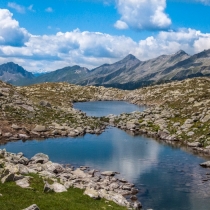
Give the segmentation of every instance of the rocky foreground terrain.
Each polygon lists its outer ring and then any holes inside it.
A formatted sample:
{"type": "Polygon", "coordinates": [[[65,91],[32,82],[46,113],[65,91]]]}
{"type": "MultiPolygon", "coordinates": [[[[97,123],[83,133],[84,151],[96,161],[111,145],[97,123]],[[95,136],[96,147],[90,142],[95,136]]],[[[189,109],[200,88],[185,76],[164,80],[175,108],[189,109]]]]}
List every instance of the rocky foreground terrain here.
{"type": "MultiPolygon", "coordinates": [[[[100,172],[83,166],[76,169],[70,166],[64,166],[50,161],[48,156],[44,154],[40,153],[37,154],[30,159],[24,157],[23,153],[13,154],[15,153],[10,153],[5,150],[0,150],[0,177],[2,183],[14,181],[20,187],[28,189],[32,189],[30,185],[30,180],[34,178],[29,175],[32,174],[38,174],[43,180],[45,184],[43,191],[46,193],[53,192],[57,193],[66,192],[70,187],[79,188],[85,190],[84,194],[89,196],[94,199],[104,198],[107,200],[115,202],[119,205],[124,206],[131,209],[141,209],[141,203],[137,199],[136,195],[139,191],[133,187],[135,186],[124,179],[118,178],[114,176],[118,173],[112,171],[108,171],[100,172]],[[128,200],[123,196],[129,196],[128,200]]],[[[28,210],[40,209],[34,205],[26,209],[28,210]]],[[[1,197],[5,195],[0,194],[1,197]]]]}
{"type": "Polygon", "coordinates": [[[130,91],[126,91],[110,88],[88,86],[84,87],[65,83],[46,83],[37,85],[22,87],[15,87],[0,81],[0,117],[1,121],[0,130],[0,138],[2,143],[14,140],[34,138],[42,138],[62,136],[73,136],[84,135],[85,133],[100,134],[105,129],[107,125],[113,125],[122,129],[131,131],[135,134],[143,134],[165,140],[171,143],[177,142],[181,145],[185,145],[202,154],[210,155],[210,134],[209,130],[210,114],[210,78],[194,78],[181,81],[147,87],[130,91]],[[112,115],[100,118],[92,117],[87,117],[86,114],[73,108],[73,102],[92,101],[98,100],[123,100],[139,105],[147,105],[148,109],[141,113],[137,112],[115,116],[112,115]]]}

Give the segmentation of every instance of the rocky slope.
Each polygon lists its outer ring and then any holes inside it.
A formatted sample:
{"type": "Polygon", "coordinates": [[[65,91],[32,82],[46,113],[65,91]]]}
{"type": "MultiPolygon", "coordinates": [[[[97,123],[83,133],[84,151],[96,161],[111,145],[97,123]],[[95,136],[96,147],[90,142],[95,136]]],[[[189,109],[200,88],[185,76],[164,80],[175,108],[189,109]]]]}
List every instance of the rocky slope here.
{"type": "Polygon", "coordinates": [[[111,87],[126,89],[134,89],[145,86],[163,83],[168,81],[181,80],[188,78],[206,76],[210,75],[210,49],[191,56],[181,50],[174,54],[170,55],[162,55],[156,58],[145,61],[141,61],[132,55],[128,55],[122,60],[112,64],[105,64],[92,70],[78,66],[67,67],[33,78],[24,75],[20,76],[13,73],[7,74],[4,70],[4,75],[0,78],[5,81],[18,85],[26,85],[47,82],[66,82],[79,85],[89,85],[111,87]]]}
{"type": "Polygon", "coordinates": [[[88,117],[80,111],[72,108],[72,102],[80,101],[101,100],[115,100],[117,99],[122,100],[124,96],[124,92],[116,89],[107,89],[103,87],[84,87],[73,85],[66,83],[48,83],[26,87],[15,87],[0,81],[0,118],[1,122],[0,129],[0,137],[3,142],[10,140],[28,139],[34,137],[63,136],[73,136],[82,135],[85,133],[101,133],[105,127],[104,118],[94,118],[88,117]]]}
{"type": "Polygon", "coordinates": [[[184,51],[180,51],[173,55],[163,55],[153,59],[143,62],[139,60],[132,55],[127,56],[125,59],[116,63],[109,65],[104,65],[93,70],[91,72],[89,76],[81,81],[76,84],[85,85],[101,85],[109,87],[116,87],[124,89],[134,89],[139,87],[148,85],[158,81],[168,74],[161,73],[166,69],[172,66],[189,57],[184,51]]]}
{"type": "Polygon", "coordinates": [[[123,114],[119,116],[113,117],[110,120],[114,125],[122,129],[133,131],[136,134],[144,134],[164,140],[170,143],[176,142],[180,145],[185,145],[202,154],[210,155],[210,135],[209,131],[210,113],[209,105],[210,105],[210,78],[195,78],[178,82],[174,82],[167,84],[157,85],[132,91],[130,91],[124,99],[138,105],[145,104],[150,107],[142,113],[123,114]]]}
{"type": "Polygon", "coordinates": [[[55,71],[53,71],[49,73],[43,74],[32,79],[28,79],[24,81],[22,80],[17,81],[16,85],[17,84],[21,85],[34,84],[48,82],[67,82],[73,84],[77,83],[81,78],[85,78],[87,74],[88,76],[89,71],[87,68],[81,67],[76,65],[76,66],[62,68],[55,71]]]}
{"type": "Polygon", "coordinates": [[[34,78],[33,74],[27,71],[20,66],[12,62],[11,62],[4,64],[0,65],[0,80],[2,80],[6,82],[8,82],[12,84],[16,84],[16,82],[21,80],[22,81],[26,80],[30,80],[34,78]]]}
{"type": "Polygon", "coordinates": [[[0,110],[0,115],[1,123],[0,128],[2,141],[24,139],[35,137],[64,136],[73,136],[82,135],[86,133],[101,133],[108,124],[113,125],[123,129],[131,131],[135,134],[144,134],[158,138],[172,143],[177,142],[181,145],[185,145],[199,151],[203,154],[210,155],[210,135],[209,131],[210,113],[210,78],[195,78],[182,81],[142,88],[132,91],[125,91],[117,89],[91,86],[83,87],[84,86],[71,85],[67,83],[48,83],[24,87],[15,87],[2,82],[0,84],[1,103],[0,110]],[[149,107],[142,113],[136,112],[129,114],[124,114],[117,116],[110,116],[98,118],[92,117],[88,117],[80,111],[72,108],[72,103],[79,101],[91,101],[94,100],[124,100],[139,105],[145,104],[149,107]]]}
{"type": "Polygon", "coordinates": [[[115,87],[125,89],[134,89],[152,84],[165,83],[163,82],[178,80],[184,80],[184,79],[202,76],[210,76],[210,50],[207,50],[194,55],[190,56],[181,50],[176,53],[172,55],[163,55],[153,59],[143,62],[138,60],[134,56],[130,55],[121,61],[110,65],[104,65],[95,69],[85,78],[76,83],[82,85],[102,85],[108,87],[115,87]]]}

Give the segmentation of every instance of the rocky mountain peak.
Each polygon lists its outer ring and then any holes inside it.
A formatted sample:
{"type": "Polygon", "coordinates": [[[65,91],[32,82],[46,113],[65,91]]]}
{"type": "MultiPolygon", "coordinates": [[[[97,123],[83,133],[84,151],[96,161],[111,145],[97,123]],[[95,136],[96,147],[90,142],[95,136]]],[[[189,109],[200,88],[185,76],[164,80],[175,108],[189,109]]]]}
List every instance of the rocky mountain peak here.
{"type": "Polygon", "coordinates": [[[13,63],[15,62],[10,62],[0,65],[0,71],[8,71],[14,73],[23,73],[25,71],[23,67],[19,66],[20,65],[13,63]]]}
{"type": "Polygon", "coordinates": [[[126,56],[122,61],[136,60],[138,60],[134,55],[130,54],[126,56]]]}
{"type": "Polygon", "coordinates": [[[175,56],[180,55],[180,56],[184,55],[188,55],[185,51],[181,50],[180,50],[173,55],[175,56]]]}
{"type": "Polygon", "coordinates": [[[13,62],[10,62],[0,65],[0,79],[4,81],[9,82],[13,84],[14,84],[14,82],[20,79],[30,79],[34,78],[34,75],[30,72],[26,71],[24,68],[13,62]]]}

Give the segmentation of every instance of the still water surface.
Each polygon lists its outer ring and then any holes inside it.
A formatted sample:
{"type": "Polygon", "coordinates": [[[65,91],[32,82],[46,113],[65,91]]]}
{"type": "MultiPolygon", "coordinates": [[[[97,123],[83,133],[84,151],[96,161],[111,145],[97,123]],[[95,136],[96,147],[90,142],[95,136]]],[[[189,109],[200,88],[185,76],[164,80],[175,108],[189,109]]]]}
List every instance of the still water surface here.
{"type": "MultiPolygon", "coordinates": [[[[140,136],[133,136],[116,128],[109,128],[104,133],[99,136],[87,134],[83,137],[50,139],[40,141],[36,140],[28,141],[24,142],[20,141],[6,144],[0,147],[6,149],[11,152],[18,152],[22,151],[28,158],[39,152],[47,153],[52,161],[62,163],[69,163],[77,166],[84,165],[101,170],[111,170],[120,172],[122,177],[126,178],[128,181],[133,182],[140,191],[138,195],[139,199],[142,203],[145,209],[151,208],[155,210],[206,210],[210,209],[210,181],[202,181],[210,179],[210,175],[206,175],[210,170],[201,168],[198,164],[206,160],[195,156],[180,149],[159,143],[152,139],[140,136]]],[[[84,109],[80,107],[84,112],[87,105],[83,103],[84,109]]]]}
{"type": "Polygon", "coordinates": [[[74,108],[77,109],[81,110],[87,114],[87,116],[94,116],[99,117],[106,116],[110,114],[118,115],[122,113],[130,113],[134,111],[141,111],[145,110],[145,106],[138,106],[131,104],[127,102],[121,101],[94,101],[92,102],[82,102],[74,103],[74,108]]]}

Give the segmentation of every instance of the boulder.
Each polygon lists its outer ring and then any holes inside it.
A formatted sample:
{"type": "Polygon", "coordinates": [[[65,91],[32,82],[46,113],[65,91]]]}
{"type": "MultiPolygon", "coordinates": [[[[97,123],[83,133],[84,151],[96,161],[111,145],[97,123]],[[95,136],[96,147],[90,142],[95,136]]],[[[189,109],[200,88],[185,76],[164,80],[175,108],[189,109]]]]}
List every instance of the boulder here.
{"type": "Polygon", "coordinates": [[[206,115],[203,119],[199,120],[204,123],[210,120],[210,115],[206,115]]]}
{"type": "Polygon", "coordinates": [[[206,162],[200,164],[200,166],[204,167],[208,167],[209,169],[210,165],[210,161],[206,161],[206,162]]]}
{"type": "Polygon", "coordinates": [[[190,147],[198,147],[202,146],[200,142],[194,142],[186,144],[190,147]]]}
{"type": "Polygon", "coordinates": [[[12,124],[11,128],[15,129],[13,130],[18,130],[23,129],[21,127],[15,124],[12,124]]]}
{"type": "Polygon", "coordinates": [[[54,191],[52,185],[50,185],[50,184],[46,182],[44,186],[44,190],[43,191],[47,193],[49,192],[53,192],[54,191]]]}
{"type": "Polygon", "coordinates": [[[13,181],[14,181],[14,174],[12,173],[10,173],[6,175],[1,179],[2,184],[3,183],[13,181]]]}
{"type": "Polygon", "coordinates": [[[80,169],[76,169],[75,171],[72,171],[72,174],[76,176],[78,178],[84,178],[88,175],[85,173],[80,169]]]}
{"type": "Polygon", "coordinates": [[[189,137],[194,135],[195,133],[192,131],[191,131],[187,133],[188,138],[189,137]]]}
{"type": "Polygon", "coordinates": [[[22,188],[30,188],[30,186],[29,181],[30,177],[26,177],[22,179],[16,181],[16,185],[20,186],[22,188]]]}
{"type": "Polygon", "coordinates": [[[99,199],[100,198],[99,193],[95,190],[90,188],[86,188],[85,193],[84,191],[84,195],[88,195],[90,197],[94,199],[99,199]]]}
{"type": "Polygon", "coordinates": [[[130,130],[131,129],[135,129],[136,127],[136,125],[132,122],[127,122],[126,124],[126,128],[130,130]]]}
{"type": "Polygon", "coordinates": [[[70,131],[68,135],[68,136],[73,137],[77,136],[78,134],[76,132],[72,131],[70,131]]]}
{"type": "Polygon", "coordinates": [[[34,112],[34,108],[31,106],[24,104],[22,105],[21,106],[21,107],[31,112],[34,112]]]}
{"type": "Polygon", "coordinates": [[[45,171],[41,171],[39,174],[40,176],[50,178],[55,178],[56,176],[53,172],[45,171]]]}
{"type": "Polygon", "coordinates": [[[51,105],[48,101],[47,101],[40,101],[40,106],[49,107],[50,109],[51,105]]]}
{"type": "Polygon", "coordinates": [[[15,181],[25,178],[26,177],[20,174],[15,174],[14,178],[14,182],[15,181]]]}
{"type": "Polygon", "coordinates": [[[53,183],[51,186],[50,184],[46,182],[44,188],[44,192],[54,192],[58,193],[62,192],[66,192],[67,190],[64,185],[57,183],[53,183]]]}
{"type": "Polygon", "coordinates": [[[108,176],[115,176],[116,172],[110,171],[105,171],[101,173],[101,175],[108,176]]]}
{"type": "Polygon", "coordinates": [[[129,203],[125,197],[119,194],[115,193],[109,193],[110,195],[110,200],[114,201],[116,203],[121,206],[124,206],[129,207],[130,206],[129,203]]]}
{"type": "Polygon", "coordinates": [[[21,157],[18,161],[18,163],[23,165],[27,165],[29,161],[29,159],[25,157],[21,157]]]}
{"type": "Polygon", "coordinates": [[[137,210],[141,209],[142,208],[142,204],[138,201],[134,201],[136,202],[132,202],[130,205],[132,209],[137,210]]]}
{"type": "Polygon", "coordinates": [[[22,210],[40,210],[38,206],[35,204],[32,205],[22,210]]]}
{"type": "Polygon", "coordinates": [[[8,137],[8,138],[13,136],[9,131],[8,133],[4,133],[3,135],[4,137],[8,137]]]}
{"type": "Polygon", "coordinates": [[[52,184],[52,185],[54,192],[58,193],[62,192],[66,192],[67,190],[64,185],[57,183],[56,183],[52,184]]]}
{"type": "Polygon", "coordinates": [[[41,125],[36,125],[36,127],[32,130],[35,132],[43,132],[47,131],[46,127],[41,125]]]}
{"type": "Polygon", "coordinates": [[[19,138],[22,139],[28,139],[30,137],[28,135],[24,134],[18,134],[19,138]]]}
{"type": "Polygon", "coordinates": [[[19,167],[20,166],[16,165],[10,163],[7,163],[5,167],[5,169],[8,169],[10,173],[18,173],[19,171],[19,167]]]}
{"type": "Polygon", "coordinates": [[[39,153],[37,154],[31,158],[31,161],[34,163],[39,163],[43,164],[49,161],[49,156],[42,153],[39,153]]]}
{"type": "Polygon", "coordinates": [[[183,124],[180,128],[184,130],[187,129],[191,128],[193,125],[194,124],[186,123],[188,124],[183,124]]]}
{"type": "Polygon", "coordinates": [[[65,169],[62,167],[63,166],[57,163],[53,163],[50,161],[49,161],[43,165],[44,170],[46,170],[57,174],[63,172],[65,169]]]}

